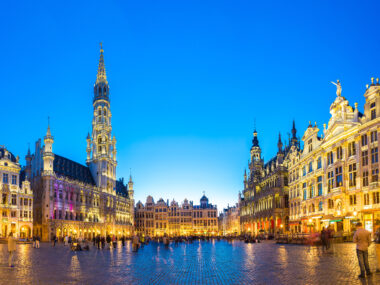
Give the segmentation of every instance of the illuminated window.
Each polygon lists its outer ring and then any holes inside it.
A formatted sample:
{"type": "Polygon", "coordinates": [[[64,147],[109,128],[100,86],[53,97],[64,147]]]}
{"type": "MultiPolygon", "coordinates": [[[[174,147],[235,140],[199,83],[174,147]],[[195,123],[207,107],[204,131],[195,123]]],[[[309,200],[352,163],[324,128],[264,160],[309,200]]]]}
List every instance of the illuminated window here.
{"type": "Polygon", "coordinates": [[[368,171],[363,171],[363,186],[368,186],[369,182],[368,181],[368,171]]]}
{"type": "Polygon", "coordinates": [[[361,140],[362,146],[363,146],[367,145],[368,141],[367,140],[367,135],[365,134],[361,136],[361,140]]]}
{"type": "Polygon", "coordinates": [[[377,142],[377,131],[372,131],[371,134],[371,143],[375,142],[376,140],[377,142]]]}
{"type": "Polygon", "coordinates": [[[370,203],[369,198],[369,194],[367,193],[365,194],[364,195],[364,205],[369,205],[370,203]]]}
{"type": "Polygon", "coordinates": [[[352,186],[356,186],[356,163],[354,163],[349,165],[349,186],[352,187],[352,186]]]}
{"type": "Polygon", "coordinates": [[[349,196],[350,198],[350,205],[353,206],[351,205],[356,205],[356,194],[351,195],[349,196]]]}
{"type": "Polygon", "coordinates": [[[342,159],[343,155],[342,151],[342,147],[340,147],[342,146],[338,147],[336,151],[337,157],[338,160],[342,159]]]}
{"type": "Polygon", "coordinates": [[[349,157],[355,155],[356,153],[356,151],[355,142],[352,142],[348,144],[348,155],[349,157]]]}
{"type": "Polygon", "coordinates": [[[338,167],[335,169],[336,179],[336,187],[342,186],[343,185],[342,174],[342,167],[340,167],[342,166],[338,167]]]}
{"type": "Polygon", "coordinates": [[[15,185],[17,184],[17,176],[16,175],[12,175],[12,184],[15,185]]]}
{"type": "Polygon", "coordinates": [[[3,173],[3,183],[7,184],[8,182],[8,174],[7,173],[3,173]]]}

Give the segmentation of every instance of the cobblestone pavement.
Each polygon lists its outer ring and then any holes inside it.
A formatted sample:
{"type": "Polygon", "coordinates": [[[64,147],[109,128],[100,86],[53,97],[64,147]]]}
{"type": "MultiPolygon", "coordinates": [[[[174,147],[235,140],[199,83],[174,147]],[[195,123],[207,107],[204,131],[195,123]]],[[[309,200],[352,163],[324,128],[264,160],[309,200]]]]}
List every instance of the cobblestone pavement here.
{"type": "MultiPolygon", "coordinates": [[[[321,248],[296,245],[278,245],[271,242],[265,242],[258,244],[246,244],[242,242],[212,241],[208,242],[196,242],[189,244],[172,245],[167,249],[161,244],[153,243],[140,249],[137,253],[131,251],[131,244],[127,243],[125,247],[121,247],[111,250],[99,250],[93,248],[88,252],[72,252],[61,244],[53,248],[48,244],[41,244],[41,249],[35,249],[29,244],[17,245],[17,251],[14,259],[15,267],[10,269],[7,265],[7,245],[0,243],[0,284],[134,284],[290,284],[380,284],[380,274],[375,274],[363,280],[356,278],[359,273],[357,260],[355,254],[355,245],[350,243],[335,245],[335,253],[324,253],[321,248]]],[[[375,264],[374,247],[370,246],[369,256],[371,269],[375,271],[375,264]]]]}

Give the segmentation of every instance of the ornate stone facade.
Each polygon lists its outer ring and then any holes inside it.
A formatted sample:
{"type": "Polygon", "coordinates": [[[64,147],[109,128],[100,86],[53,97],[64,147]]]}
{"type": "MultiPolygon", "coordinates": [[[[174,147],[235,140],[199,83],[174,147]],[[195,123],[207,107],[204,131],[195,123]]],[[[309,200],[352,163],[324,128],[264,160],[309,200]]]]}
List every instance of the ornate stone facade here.
{"type": "Polygon", "coordinates": [[[232,235],[240,235],[240,211],[239,206],[241,203],[241,196],[239,193],[239,202],[238,204],[237,202],[235,206],[228,206],[227,208],[223,209],[223,211],[219,216],[219,232],[220,234],[225,236],[232,235]]]}
{"type": "Polygon", "coordinates": [[[101,47],[97,78],[94,87],[92,133],[87,135],[87,166],[80,164],[53,153],[54,140],[49,126],[42,146],[40,139],[36,143],[35,152],[27,163],[27,169],[30,169],[34,193],[34,227],[35,233],[41,236],[44,241],[50,240],[55,234],[59,237],[70,235],[77,237],[91,238],[97,235],[131,235],[134,216],[133,183],[131,176],[127,186],[123,180],[116,180],[116,138],[112,136],[111,113],[109,95],[109,88],[104,63],[103,50],[101,47]]]}
{"type": "Polygon", "coordinates": [[[260,233],[271,235],[284,232],[288,229],[289,217],[288,175],[286,159],[290,149],[299,147],[294,122],[293,123],[292,136],[291,143],[284,149],[280,135],[278,141],[278,151],[276,156],[264,164],[264,160],[261,157],[261,151],[256,130],[254,132],[253,143],[251,149],[251,158],[249,164],[249,174],[244,173],[244,184],[243,197],[239,200],[240,208],[240,220],[242,233],[256,235],[260,233]]]}
{"type": "Polygon", "coordinates": [[[30,182],[26,179],[25,174],[21,169],[18,156],[16,157],[3,146],[0,146],[0,212],[1,216],[0,223],[0,237],[7,237],[11,231],[18,238],[31,238],[33,226],[33,193],[30,186],[30,182]]]}
{"type": "Polygon", "coordinates": [[[218,231],[217,211],[217,207],[209,203],[207,197],[203,196],[200,201],[200,205],[193,205],[193,202],[189,202],[186,198],[180,206],[174,199],[169,205],[169,201],[165,202],[161,197],[155,204],[152,197],[148,195],[145,206],[140,201],[136,204],[135,215],[135,225],[137,233],[152,236],[163,236],[165,233],[171,236],[204,235],[216,235],[218,231]]]}
{"type": "Polygon", "coordinates": [[[331,117],[326,129],[325,123],[321,136],[318,126],[310,124],[303,137],[304,147],[303,152],[293,152],[289,158],[290,215],[291,231],[296,232],[311,232],[320,231],[322,227],[332,225],[340,235],[350,235],[354,230],[356,222],[362,221],[365,227],[371,231],[380,226],[380,189],[378,179],[379,166],[378,159],[378,137],[380,124],[380,84],[372,79],[372,83],[367,88],[364,94],[365,99],[364,114],[360,113],[356,102],[354,108],[350,106],[348,101],[341,94],[341,84],[337,83],[337,96],[330,108],[331,117]]]}

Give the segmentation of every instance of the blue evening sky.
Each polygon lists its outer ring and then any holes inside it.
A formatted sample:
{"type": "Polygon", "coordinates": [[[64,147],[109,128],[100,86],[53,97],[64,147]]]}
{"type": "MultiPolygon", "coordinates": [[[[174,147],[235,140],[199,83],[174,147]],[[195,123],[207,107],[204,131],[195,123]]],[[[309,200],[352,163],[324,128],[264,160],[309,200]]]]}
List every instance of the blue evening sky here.
{"type": "Polygon", "coordinates": [[[182,201],[185,197],[198,203],[203,191],[220,208],[236,203],[238,191],[242,190],[243,173],[248,161],[255,119],[264,158],[268,159],[276,153],[276,145],[279,131],[287,139],[294,118],[301,137],[310,120],[321,126],[329,120],[329,107],[335,97],[335,88],[329,81],[342,80],[343,94],[351,103],[358,102],[361,112],[363,107],[365,86],[372,76],[380,76],[379,4],[374,1],[178,1],[6,1],[2,3],[0,56],[1,106],[2,123],[0,141],[23,160],[29,142],[34,150],[34,142],[46,133],[47,117],[51,116],[51,130],[55,139],[54,152],[84,164],[86,157],[86,135],[91,129],[93,85],[95,81],[99,54],[99,42],[103,40],[107,74],[110,85],[113,130],[117,140],[118,158],[118,176],[128,177],[130,167],[135,180],[135,199],[144,201],[150,193],[157,201],[160,197],[182,201]]]}

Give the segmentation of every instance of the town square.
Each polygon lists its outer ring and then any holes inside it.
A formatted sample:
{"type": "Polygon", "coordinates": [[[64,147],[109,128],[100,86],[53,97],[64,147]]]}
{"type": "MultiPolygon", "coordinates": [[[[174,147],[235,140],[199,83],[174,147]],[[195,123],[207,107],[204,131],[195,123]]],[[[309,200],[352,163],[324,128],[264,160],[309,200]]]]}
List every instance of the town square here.
{"type": "MultiPolygon", "coordinates": [[[[277,245],[271,242],[249,244],[239,241],[195,241],[191,243],[172,244],[168,249],[162,244],[153,242],[141,248],[137,253],[132,251],[131,243],[126,243],[125,248],[119,244],[117,248],[112,250],[99,250],[91,248],[89,252],[73,252],[61,244],[53,247],[49,244],[44,244],[38,249],[34,249],[29,245],[20,245],[17,254],[17,262],[14,269],[10,269],[5,266],[7,262],[5,245],[0,245],[1,254],[0,265],[0,272],[3,280],[8,280],[8,284],[378,284],[380,280],[380,275],[374,275],[363,283],[356,277],[357,273],[356,257],[351,254],[354,249],[354,244],[337,244],[335,251],[330,253],[322,252],[322,248],[288,245],[277,245]]],[[[376,264],[373,247],[370,251],[370,264],[376,264]]]]}
{"type": "Polygon", "coordinates": [[[1,56],[0,207],[0,284],[380,284],[380,192],[379,169],[380,112],[380,41],[377,35],[379,2],[373,1],[294,2],[272,1],[152,1],[72,1],[58,2],[21,0],[5,2],[0,23],[3,29],[0,51],[1,56]]]}

